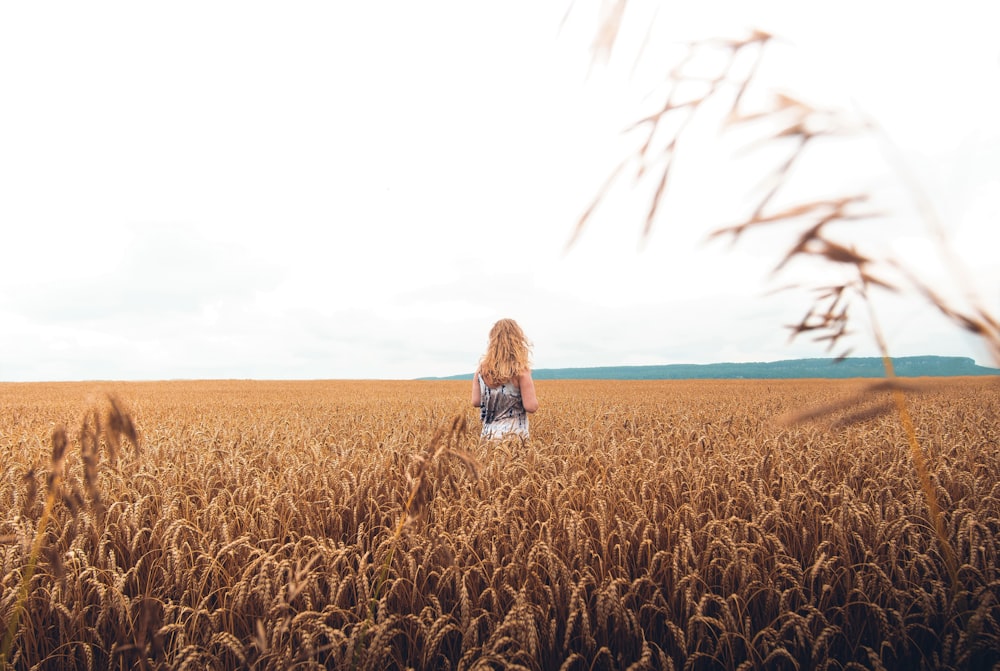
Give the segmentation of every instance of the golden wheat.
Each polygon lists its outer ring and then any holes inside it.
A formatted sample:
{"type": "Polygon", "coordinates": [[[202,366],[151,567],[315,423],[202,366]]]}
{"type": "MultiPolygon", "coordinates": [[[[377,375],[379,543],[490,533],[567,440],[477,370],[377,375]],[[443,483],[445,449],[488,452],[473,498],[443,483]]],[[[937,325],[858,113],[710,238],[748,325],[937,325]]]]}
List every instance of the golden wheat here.
{"type": "Polygon", "coordinates": [[[909,404],[955,566],[954,577],[917,479],[906,433],[893,416],[839,400],[872,396],[865,381],[538,382],[547,404],[534,421],[532,440],[479,444],[471,411],[463,406],[465,382],[170,382],[113,384],[111,404],[85,383],[0,385],[0,445],[7,456],[0,492],[9,504],[0,523],[0,615],[7,624],[22,605],[4,660],[10,668],[427,668],[987,668],[1000,661],[1000,457],[996,425],[1000,388],[989,378],[911,381],[909,404]],[[804,407],[825,407],[809,421],[783,422],[804,407]],[[52,493],[50,520],[44,524],[45,498],[52,493]]]}

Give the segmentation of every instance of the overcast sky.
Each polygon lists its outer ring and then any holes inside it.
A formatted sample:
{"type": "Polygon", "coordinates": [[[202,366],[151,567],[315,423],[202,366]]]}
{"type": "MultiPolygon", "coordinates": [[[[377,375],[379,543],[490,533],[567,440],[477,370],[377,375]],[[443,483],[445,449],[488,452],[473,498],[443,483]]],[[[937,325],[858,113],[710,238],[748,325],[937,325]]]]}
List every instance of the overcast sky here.
{"type": "MultiPolygon", "coordinates": [[[[741,219],[771,164],[752,159],[710,114],[679,151],[674,175],[651,236],[640,245],[648,188],[618,183],[569,251],[565,248],[577,221],[616,164],[636,146],[624,129],[663,100],[663,83],[681,42],[707,36],[743,37],[758,27],[782,38],[765,56],[759,95],[785,90],[877,123],[884,134],[841,141],[793,186],[807,198],[862,184],[891,215],[858,228],[859,242],[908,263],[948,296],[953,290],[901,173],[909,174],[930,203],[985,306],[1000,313],[1000,51],[991,1],[877,3],[721,2],[650,3],[632,0],[609,61],[592,63],[600,4],[520,2],[333,2],[5,3],[0,7],[0,207],[0,380],[231,378],[409,378],[472,371],[496,318],[517,318],[533,341],[535,367],[758,361],[838,354],[804,338],[789,343],[786,325],[799,320],[809,306],[809,293],[773,290],[790,282],[821,281],[821,269],[803,266],[769,276],[791,238],[745,236],[735,245],[703,242],[711,231],[741,219]]],[[[960,355],[991,365],[983,347],[917,300],[878,296],[876,306],[894,355],[960,355]]],[[[853,355],[877,355],[858,307],[853,355]]]]}

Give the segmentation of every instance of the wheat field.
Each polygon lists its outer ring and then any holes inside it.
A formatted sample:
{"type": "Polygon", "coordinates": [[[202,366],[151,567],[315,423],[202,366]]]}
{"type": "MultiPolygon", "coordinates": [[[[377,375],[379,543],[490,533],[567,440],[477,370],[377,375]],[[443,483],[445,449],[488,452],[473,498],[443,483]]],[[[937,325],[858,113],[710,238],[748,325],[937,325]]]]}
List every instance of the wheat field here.
{"type": "Polygon", "coordinates": [[[942,514],[945,539],[936,534],[898,416],[886,408],[886,392],[859,393],[866,381],[540,381],[530,443],[479,444],[477,411],[467,406],[468,382],[191,382],[0,384],[3,518],[0,522],[4,664],[12,669],[501,669],[979,669],[1000,665],[1000,466],[997,423],[1000,387],[995,379],[914,380],[906,397],[942,514]],[[825,406],[828,411],[803,419],[804,410],[825,406]]]}

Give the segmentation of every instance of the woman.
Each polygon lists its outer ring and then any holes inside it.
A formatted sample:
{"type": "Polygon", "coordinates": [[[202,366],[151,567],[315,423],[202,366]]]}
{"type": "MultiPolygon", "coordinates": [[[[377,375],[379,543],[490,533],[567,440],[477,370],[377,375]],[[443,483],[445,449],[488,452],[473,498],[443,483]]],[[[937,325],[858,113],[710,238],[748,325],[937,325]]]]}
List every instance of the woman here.
{"type": "Polygon", "coordinates": [[[539,406],[530,369],[530,345],[519,325],[512,319],[501,319],[491,328],[487,352],[481,359],[473,380],[471,399],[473,406],[481,409],[480,414],[483,424],[481,437],[491,439],[513,434],[527,439],[529,433],[527,413],[534,413],[539,406]]]}

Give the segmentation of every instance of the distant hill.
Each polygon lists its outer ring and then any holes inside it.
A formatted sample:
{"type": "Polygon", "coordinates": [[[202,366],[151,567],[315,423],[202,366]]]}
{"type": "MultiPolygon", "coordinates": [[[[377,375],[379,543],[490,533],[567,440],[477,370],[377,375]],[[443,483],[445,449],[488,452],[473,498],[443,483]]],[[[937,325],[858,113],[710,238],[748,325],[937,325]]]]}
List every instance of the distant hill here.
{"type": "MultiPolygon", "coordinates": [[[[683,364],[536,369],[532,371],[534,378],[539,380],[572,379],[643,380],[674,379],[787,379],[816,378],[878,378],[885,377],[882,359],[877,357],[855,357],[842,359],[820,358],[798,359],[769,362],[739,363],[683,364]]],[[[912,356],[892,359],[896,375],[900,377],[936,377],[1000,375],[1000,369],[978,366],[972,358],[937,356],[912,356]]],[[[433,378],[420,378],[427,380],[448,380],[471,379],[472,372],[467,374],[433,378]]]]}

